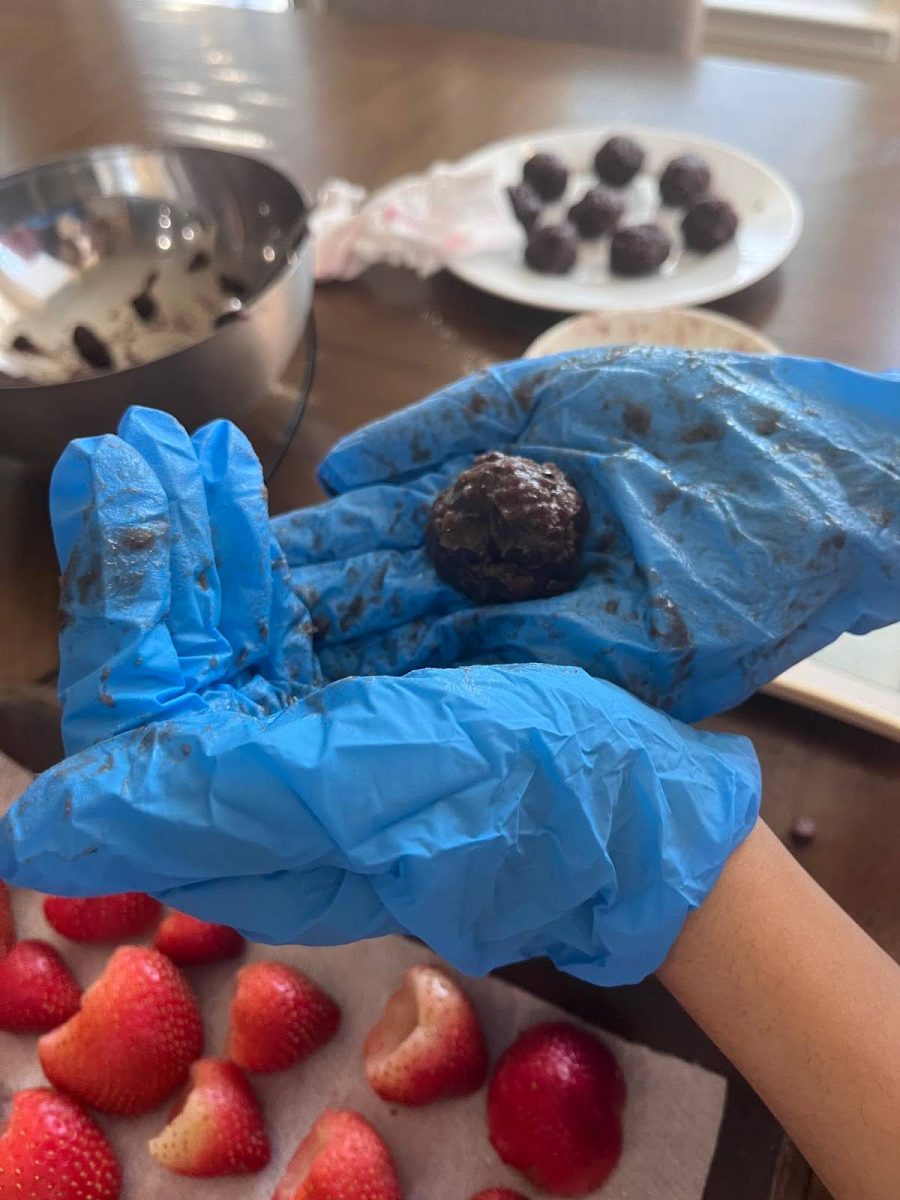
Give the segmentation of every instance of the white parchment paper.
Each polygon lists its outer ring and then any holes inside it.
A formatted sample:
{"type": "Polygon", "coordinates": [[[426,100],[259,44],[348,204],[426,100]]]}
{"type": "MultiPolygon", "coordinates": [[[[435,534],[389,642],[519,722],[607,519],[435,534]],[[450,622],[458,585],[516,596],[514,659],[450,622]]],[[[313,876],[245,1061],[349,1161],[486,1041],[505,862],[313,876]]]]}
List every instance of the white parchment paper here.
{"type": "MultiPolygon", "coordinates": [[[[101,1118],[126,1170],[123,1200],[269,1200],[282,1171],[298,1142],[324,1107],[351,1107],[364,1113],[387,1139],[395,1157],[407,1200],[466,1200],[483,1187],[507,1185],[536,1200],[539,1195],[499,1162],[487,1139],[484,1093],[418,1110],[406,1110],[385,1104],[368,1089],[361,1064],[361,1043],[406,967],[431,957],[423,949],[398,937],[332,949],[250,947],[245,960],[274,957],[303,969],[338,1000],[344,1013],[341,1030],[329,1047],[291,1071],[251,1078],[263,1105],[273,1145],[270,1168],[256,1176],[207,1181],[178,1178],[155,1165],[145,1145],[164,1125],[170,1104],[138,1120],[101,1118]]],[[[725,1103],[726,1081],[702,1068],[601,1033],[623,1066],[628,1086],[623,1157],[617,1171],[595,1196],[607,1200],[701,1200],[725,1103]]],[[[496,1057],[524,1027],[567,1014],[499,980],[481,979],[464,983],[483,1020],[492,1055],[496,1057]]],[[[22,891],[14,894],[19,937],[41,937],[58,947],[84,986],[100,975],[110,951],[108,947],[79,947],[56,936],[45,923],[38,896],[22,891]]],[[[231,962],[187,971],[201,1001],[207,1035],[206,1054],[222,1054],[233,975],[239,963],[231,962]]],[[[5,1099],[12,1091],[43,1083],[33,1037],[0,1033],[0,1092],[5,1099]]]]}

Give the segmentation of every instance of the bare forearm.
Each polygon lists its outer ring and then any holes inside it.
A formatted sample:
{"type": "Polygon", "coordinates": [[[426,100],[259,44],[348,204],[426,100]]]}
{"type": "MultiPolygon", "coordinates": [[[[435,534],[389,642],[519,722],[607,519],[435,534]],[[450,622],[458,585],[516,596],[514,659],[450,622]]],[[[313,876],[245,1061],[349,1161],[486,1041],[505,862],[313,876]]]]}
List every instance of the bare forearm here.
{"type": "Polygon", "coordinates": [[[705,905],[691,916],[659,977],[749,1081],[773,1111],[838,1200],[896,1200],[900,1193],[900,970],[805,873],[762,822],[732,859],[705,905]]]}

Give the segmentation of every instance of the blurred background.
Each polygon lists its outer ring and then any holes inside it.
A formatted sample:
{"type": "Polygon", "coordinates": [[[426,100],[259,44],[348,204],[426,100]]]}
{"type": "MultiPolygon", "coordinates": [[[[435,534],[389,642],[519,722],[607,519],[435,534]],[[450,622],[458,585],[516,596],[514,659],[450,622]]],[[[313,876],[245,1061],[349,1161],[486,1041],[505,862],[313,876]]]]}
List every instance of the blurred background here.
{"type": "Polygon", "coordinates": [[[430,0],[192,0],[196,3],[277,12],[303,7],[374,18],[431,21],[453,25],[510,30],[514,32],[581,38],[592,28],[600,41],[623,44],[664,39],[667,28],[682,28],[683,45],[784,60],[797,59],[865,60],[890,62],[897,61],[900,0],[688,0],[657,0],[648,4],[637,0],[449,0],[443,3],[430,0]]]}

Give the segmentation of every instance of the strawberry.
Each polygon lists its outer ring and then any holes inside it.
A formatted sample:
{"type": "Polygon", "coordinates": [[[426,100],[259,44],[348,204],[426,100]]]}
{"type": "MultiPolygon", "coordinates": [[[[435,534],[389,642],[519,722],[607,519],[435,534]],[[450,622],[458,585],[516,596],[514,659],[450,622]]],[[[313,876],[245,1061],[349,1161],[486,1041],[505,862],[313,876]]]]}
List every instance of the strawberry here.
{"type": "Polygon", "coordinates": [[[12,948],[16,939],[15,926],[11,902],[11,896],[7,884],[0,880],[0,959],[12,948]]]}
{"type": "Polygon", "coordinates": [[[563,1022],[538,1025],[526,1031],[507,1049],[496,1067],[488,1092],[489,1139],[502,1160],[525,1176],[535,1186],[556,1196],[582,1196],[600,1187],[615,1168],[622,1151],[621,1111],[626,1098],[623,1074],[612,1054],[594,1036],[563,1022]]]}
{"type": "Polygon", "coordinates": [[[124,893],[80,899],[47,896],[44,901],[44,915],[51,927],[62,936],[77,942],[116,942],[142,935],[155,923],[161,911],[160,902],[142,893],[124,893]]]}
{"type": "Polygon", "coordinates": [[[357,1112],[326,1110],[300,1144],[273,1196],[273,1200],[401,1200],[402,1194],[390,1151],[376,1130],[357,1112]]]}
{"type": "Polygon", "coordinates": [[[203,1038],[201,1019],[194,996],[180,972],[165,956],[145,947],[122,947],[112,955],[102,976],[84,993],[81,1010],[63,1025],[39,1039],[39,1057],[45,1073],[51,1083],[98,1110],[123,1116],[150,1111],[186,1079],[190,1065],[201,1054],[203,1038]]]}
{"type": "Polygon", "coordinates": [[[526,1198],[519,1193],[505,1188],[490,1188],[480,1192],[471,1199],[474,1200],[526,1200],[526,1198]]]}
{"type": "Polygon", "coordinates": [[[455,981],[437,966],[419,965],[408,970],[400,987],[389,999],[381,1018],[366,1039],[364,1053],[367,1078],[377,1094],[387,1101],[413,1106],[424,1105],[444,1098],[467,1095],[482,1087],[487,1071],[487,1052],[480,1024],[471,1003],[455,981]]]}
{"type": "Polygon", "coordinates": [[[160,1164],[176,1174],[195,1177],[209,1177],[255,1173],[266,1166],[270,1157],[270,1147],[258,1102],[241,1071],[229,1061],[203,1058],[191,1067],[191,1086],[189,1092],[173,1112],[168,1124],[160,1134],[149,1142],[150,1153],[160,1164]]]}
{"type": "Polygon", "coordinates": [[[305,975],[280,962],[264,961],[250,964],[239,972],[231,1006],[227,1055],[237,1065],[254,1072],[272,1072],[292,1067],[325,1045],[336,1033],[340,1023],[340,1010],[333,1000],[305,975]]]}
{"type": "Polygon", "coordinates": [[[46,1032],[68,1020],[80,1008],[81,988],[60,955],[52,946],[38,940],[25,940],[17,943],[0,962],[0,1029],[15,1032],[46,1032]]]}
{"type": "Polygon", "coordinates": [[[47,1088],[36,1088],[15,1093],[8,1122],[0,1135],[0,1200],[118,1200],[123,1174],[114,1153],[102,1130],[74,1101],[47,1088]]]}
{"type": "Polygon", "coordinates": [[[179,912],[172,911],[165,917],[157,931],[154,941],[155,948],[167,955],[177,966],[193,966],[231,958],[241,953],[245,945],[244,937],[228,926],[208,923],[179,912]]]}

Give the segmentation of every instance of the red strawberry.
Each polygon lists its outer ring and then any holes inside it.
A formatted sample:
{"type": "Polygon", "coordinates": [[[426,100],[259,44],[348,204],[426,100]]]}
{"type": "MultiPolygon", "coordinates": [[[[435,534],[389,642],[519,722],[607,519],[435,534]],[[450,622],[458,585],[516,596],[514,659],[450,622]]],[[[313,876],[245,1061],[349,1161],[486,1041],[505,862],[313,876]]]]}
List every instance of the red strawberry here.
{"type": "Polygon", "coordinates": [[[522,1034],[502,1056],[493,1075],[488,1094],[489,1139],[502,1160],[521,1173],[539,1188],[556,1196],[581,1196],[600,1188],[618,1163],[622,1147],[621,1110],[626,1099],[623,1074],[612,1054],[593,1036],[565,1023],[549,1023],[533,1027],[522,1034]]]}
{"type": "Polygon", "coordinates": [[[74,1101],[47,1088],[37,1088],[15,1093],[8,1122],[0,1135],[0,1200],[118,1200],[122,1179],[121,1170],[111,1147],[101,1129],[74,1101]]]}
{"type": "Polygon", "coordinates": [[[487,1053],[483,1034],[473,1007],[458,985],[442,969],[421,964],[408,970],[400,987],[389,999],[380,1020],[367,1037],[364,1049],[366,1074],[372,1088],[385,1100],[406,1105],[423,1105],[445,1098],[471,1094],[483,1084],[487,1070],[487,1053]]]}
{"type": "Polygon", "coordinates": [[[473,1200],[527,1200],[520,1193],[504,1188],[490,1188],[480,1192],[471,1199],[473,1200]]]}
{"type": "Polygon", "coordinates": [[[44,901],[44,915],[51,927],[62,936],[77,942],[95,942],[120,941],[142,935],[156,922],[162,907],[158,901],[142,893],[126,893],[79,899],[47,896],[44,901]]]}
{"type": "Polygon", "coordinates": [[[208,1177],[254,1173],[267,1165],[270,1157],[270,1147],[258,1102],[241,1071],[228,1061],[203,1058],[191,1067],[191,1089],[174,1111],[168,1125],[149,1144],[150,1153],[160,1164],[177,1174],[196,1177],[208,1177]]]}
{"type": "Polygon", "coordinates": [[[249,964],[239,972],[231,1007],[227,1055],[237,1065],[254,1072],[272,1072],[292,1067],[325,1045],[336,1033],[340,1023],[340,1010],[332,999],[307,977],[287,965],[277,962],[266,961],[249,964]]]}
{"type": "Polygon", "coordinates": [[[202,1025],[196,1001],[184,978],[168,958],[149,948],[123,946],[113,954],[102,976],[84,994],[81,1010],[63,1025],[39,1040],[39,1057],[46,1076],[56,1086],[100,1111],[122,1115],[140,1114],[153,1108],[185,1080],[190,1066],[201,1053],[203,1038],[202,1025]]]}
{"type": "Polygon", "coordinates": [[[244,937],[228,926],[208,923],[179,912],[173,911],[166,916],[157,931],[154,941],[154,947],[169,957],[178,966],[189,966],[209,963],[234,957],[241,953],[245,945],[244,937]]]}
{"type": "Polygon", "coordinates": [[[27,940],[17,943],[0,962],[0,1029],[16,1032],[45,1032],[67,1021],[80,1008],[81,988],[58,952],[51,946],[41,941],[27,940]]]}
{"type": "Polygon", "coordinates": [[[16,939],[15,926],[11,903],[11,898],[8,886],[0,879],[0,959],[4,956],[13,945],[16,939]]]}
{"type": "Polygon", "coordinates": [[[394,1164],[389,1149],[375,1129],[359,1114],[354,1112],[326,1110],[300,1144],[273,1196],[275,1200],[403,1200],[394,1164]]]}

